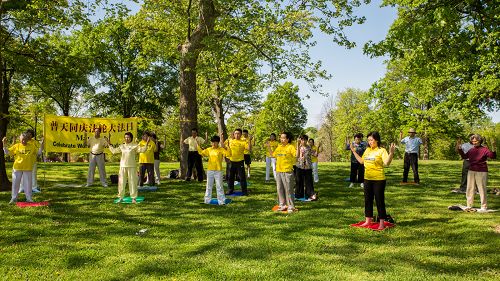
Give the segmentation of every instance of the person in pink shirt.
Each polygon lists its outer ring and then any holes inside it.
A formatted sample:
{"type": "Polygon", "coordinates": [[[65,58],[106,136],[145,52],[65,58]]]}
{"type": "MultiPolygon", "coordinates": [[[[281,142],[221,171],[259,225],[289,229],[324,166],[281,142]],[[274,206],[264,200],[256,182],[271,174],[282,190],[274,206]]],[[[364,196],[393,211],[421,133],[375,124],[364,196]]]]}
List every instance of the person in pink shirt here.
{"type": "Polygon", "coordinates": [[[470,137],[470,140],[473,145],[465,154],[459,142],[456,148],[462,159],[469,159],[469,168],[467,178],[467,187],[466,192],[467,208],[472,208],[474,199],[475,190],[476,186],[480,194],[481,208],[479,211],[487,211],[487,177],[488,173],[487,160],[488,158],[492,159],[496,158],[495,145],[495,141],[492,140],[492,152],[487,147],[482,145],[483,141],[483,137],[478,134],[475,134],[470,137]]]}

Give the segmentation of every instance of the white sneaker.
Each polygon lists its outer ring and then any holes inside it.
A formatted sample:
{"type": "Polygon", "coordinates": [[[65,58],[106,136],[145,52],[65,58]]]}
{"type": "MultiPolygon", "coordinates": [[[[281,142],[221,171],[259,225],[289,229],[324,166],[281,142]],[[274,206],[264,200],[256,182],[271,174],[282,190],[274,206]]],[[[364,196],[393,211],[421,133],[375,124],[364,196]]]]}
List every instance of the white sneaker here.
{"type": "Polygon", "coordinates": [[[9,204],[14,204],[18,201],[17,200],[16,198],[12,198],[9,202],[9,204]]]}
{"type": "Polygon", "coordinates": [[[353,188],[354,187],[354,183],[350,183],[349,188],[353,188]]]}
{"type": "Polygon", "coordinates": [[[276,210],[279,211],[284,211],[288,208],[285,206],[278,206],[280,207],[276,210]]]}
{"type": "Polygon", "coordinates": [[[41,191],[37,188],[36,187],[32,189],[32,193],[40,193],[41,191]]]}
{"type": "Polygon", "coordinates": [[[360,186],[362,188],[364,188],[364,183],[361,183],[360,186]]]}
{"type": "Polygon", "coordinates": [[[288,213],[293,213],[295,210],[295,208],[291,207],[290,206],[287,210],[288,213]]]}
{"type": "Polygon", "coordinates": [[[477,209],[478,214],[479,213],[483,213],[488,212],[488,209],[486,208],[479,208],[481,209],[477,209]]]}

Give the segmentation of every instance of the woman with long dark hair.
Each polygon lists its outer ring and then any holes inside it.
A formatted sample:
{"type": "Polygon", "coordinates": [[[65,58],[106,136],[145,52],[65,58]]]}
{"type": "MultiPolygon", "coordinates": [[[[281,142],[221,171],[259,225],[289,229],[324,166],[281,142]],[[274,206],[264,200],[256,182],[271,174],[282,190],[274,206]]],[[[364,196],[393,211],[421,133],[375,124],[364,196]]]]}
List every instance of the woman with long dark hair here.
{"type": "Polygon", "coordinates": [[[368,147],[361,157],[357,152],[354,146],[350,147],[352,152],[360,164],[364,164],[365,169],[364,184],[365,206],[365,222],[360,226],[371,226],[373,219],[373,201],[375,197],[379,220],[378,230],[382,230],[386,227],[384,223],[387,216],[385,206],[385,194],[386,179],[384,171],[384,166],[389,166],[393,159],[395,148],[395,144],[391,142],[389,153],[384,148],[380,147],[381,139],[379,132],[371,132],[367,135],[368,147]]]}

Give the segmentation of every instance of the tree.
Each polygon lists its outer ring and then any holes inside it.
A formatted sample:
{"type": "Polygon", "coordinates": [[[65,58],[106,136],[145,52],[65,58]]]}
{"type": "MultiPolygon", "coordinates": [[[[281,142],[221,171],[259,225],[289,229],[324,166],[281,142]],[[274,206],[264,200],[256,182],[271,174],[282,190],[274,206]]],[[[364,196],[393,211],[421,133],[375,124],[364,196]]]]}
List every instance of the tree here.
{"type": "MultiPolygon", "coordinates": [[[[36,50],[31,44],[33,40],[40,36],[51,32],[63,26],[67,27],[86,19],[85,5],[82,1],[74,0],[69,3],[65,1],[52,1],[36,0],[24,1],[4,1],[0,2],[0,92],[0,126],[0,138],[6,136],[8,125],[10,120],[9,109],[11,102],[11,86],[14,78],[17,77],[30,67],[34,62],[40,59],[36,50]]],[[[0,190],[9,190],[10,184],[5,171],[5,162],[3,150],[0,148],[0,190]]]]}
{"type": "Polygon", "coordinates": [[[125,118],[134,116],[161,119],[164,108],[175,104],[175,90],[178,85],[177,79],[178,75],[174,63],[170,59],[155,55],[151,56],[148,52],[144,51],[144,36],[133,27],[134,16],[128,16],[129,10],[120,4],[108,9],[105,18],[92,25],[86,25],[78,35],[82,43],[86,47],[88,52],[95,60],[96,75],[98,79],[97,85],[101,90],[89,96],[91,110],[96,115],[105,116],[113,114],[118,114],[125,118]]]}
{"type": "Polygon", "coordinates": [[[365,52],[373,56],[389,55],[392,65],[403,63],[404,67],[399,70],[403,76],[411,76],[415,84],[432,85],[436,94],[441,96],[440,103],[444,103],[450,111],[460,110],[467,119],[473,119],[485,109],[489,111],[500,109],[500,47],[498,40],[500,33],[500,27],[498,19],[500,12],[500,6],[489,0],[452,0],[418,1],[386,0],[383,4],[398,6],[398,17],[391,27],[385,39],[377,43],[370,42],[365,45],[365,52]]]}
{"type": "Polygon", "coordinates": [[[295,137],[302,133],[303,133],[303,128],[307,122],[307,112],[301,102],[301,99],[298,94],[299,88],[290,82],[285,82],[283,85],[279,86],[272,92],[268,94],[266,99],[262,105],[262,109],[256,117],[255,132],[257,141],[265,141],[269,136],[273,132],[277,134],[287,131],[292,133],[295,137]]]}
{"type": "MultiPolygon", "coordinates": [[[[322,0],[306,1],[302,0],[282,1],[238,0],[188,0],[184,1],[154,0],[146,0],[138,16],[144,20],[140,23],[142,27],[158,37],[168,38],[163,41],[171,41],[171,46],[175,46],[179,52],[180,95],[179,99],[181,138],[181,175],[186,169],[187,147],[182,143],[182,139],[188,136],[192,127],[196,127],[198,110],[197,83],[198,59],[203,52],[211,52],[214,42],[223,42],[226,49],[235,46],[248,46],[244,51],[251,52],[255,61],[262,63],[267,62],[269,72],[261,74],[275,83],[290,76],[305,80],[313,84],[317,77],[327,78],[326,72],[321,69],[321,62],[312,62],[308,52],[309,48],[314,45],[312,39],[312,30],[317,27],[322,31],[332,36],[332,40],[336,43],[350,47],[355,44],[348,41],[343,31],[344,27],[363,22],[364,18],[353,15],[353,7],[361,5],[361,1],[332,1],[322,0]]],[[[161,38],[152,41],[161,42],[161,38]]]]}

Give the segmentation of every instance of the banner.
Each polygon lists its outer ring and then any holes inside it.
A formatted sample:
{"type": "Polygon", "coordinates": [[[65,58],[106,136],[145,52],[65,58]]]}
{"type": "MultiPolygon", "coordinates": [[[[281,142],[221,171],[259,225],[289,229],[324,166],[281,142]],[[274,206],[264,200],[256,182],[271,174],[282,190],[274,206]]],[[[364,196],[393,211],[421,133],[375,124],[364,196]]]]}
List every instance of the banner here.
{"type": "MultiPolygon", "coordinates": [[[[89,153],[90,149],[85,143],[90,136],[94,136],[94,130],[101,126],[101,137],[108,138],[109,143],[115,146],[123,143],[124,135],[127,132],[131,132],[136,139],[137,137],[137,118],[80,118],[63,116],[45,115],[44,126],[45,152],[66,152],[73,153],[78,152],[85,153],[89,153]]],[[[111,153],[107,147],[105,153],[111,153]]]]}

